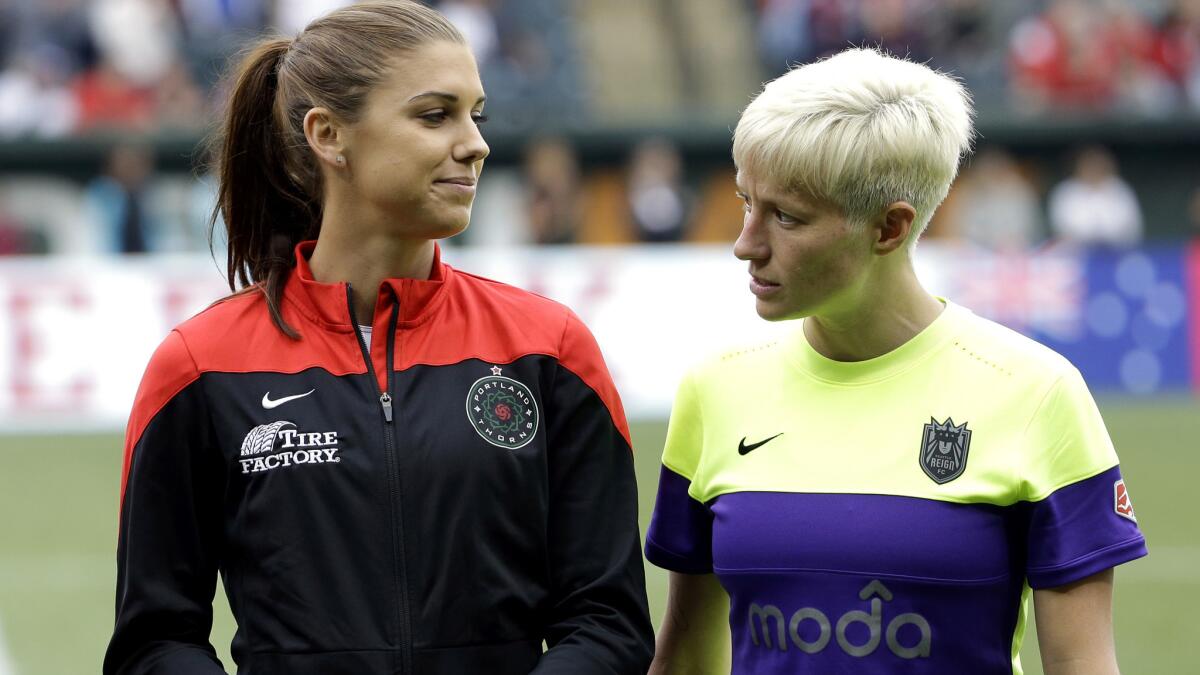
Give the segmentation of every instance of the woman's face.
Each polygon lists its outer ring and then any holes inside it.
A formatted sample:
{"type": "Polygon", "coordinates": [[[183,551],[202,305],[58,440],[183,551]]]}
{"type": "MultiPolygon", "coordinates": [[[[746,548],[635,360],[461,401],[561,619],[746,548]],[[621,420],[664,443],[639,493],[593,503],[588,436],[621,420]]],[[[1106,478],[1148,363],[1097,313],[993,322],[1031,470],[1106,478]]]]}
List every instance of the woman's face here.
{"type": "Polygon", "coordinates": [[[855,228],[845,219],[840,210],[741,171],[738,175],[738,195],[746,202],[743,227],[734,247],[736,257],[749,262],[750,290],[756,298],[756,311],[766,320],[781,320],[840,313],[853,306],[866,281],[872,254],[872,228],[855,228]]]}
{"type": "Polygon", "coordinates": [[[404,226],[403,237],[438,239],[461,233],[468,225],[478,177],[490,149],[479,131],[485,97],[474,58],[466,46],[448,42],[434,42],[403,55],[368,95],[359,120],[347,128],[345,155],[352,199],[359,200],[359,206],[383,215],[383,221],[404,226]]]}

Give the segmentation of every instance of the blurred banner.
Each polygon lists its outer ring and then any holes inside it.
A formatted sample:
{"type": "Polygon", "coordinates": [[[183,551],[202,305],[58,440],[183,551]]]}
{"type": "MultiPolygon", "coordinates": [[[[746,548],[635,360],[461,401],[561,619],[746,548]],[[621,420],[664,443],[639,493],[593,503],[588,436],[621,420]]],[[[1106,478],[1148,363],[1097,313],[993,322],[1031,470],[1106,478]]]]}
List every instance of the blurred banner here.
{"type": "MultiPolygon", "coordinates": [[[[221,273],[211,257],[175,257],[8,259],[0,262],[0,429],[4,432],[90,430],[122,429],[148,356],[171,328],[227,292],[221,273]]],[[[1080,367],[1093,391],[1143,394],[1200,388],[1200,246],[1152,247],[1120,251],[1043,250],[1019,254],[999,254],[929,242],[918,249],[918,272],[930,290],[1023,332],[1059,351],[1080,367]]],[[[458,268],[533,290],[571,306],[591,328],[602,347],[631,419],[663,419],[668,414],[677,382],[689,365],[715,351],[794,329],[796,324],[770,324],[756,318],[744,264],[734,259],[728,247],[652,247],[446,249],[445,259],[458,268]]]]}

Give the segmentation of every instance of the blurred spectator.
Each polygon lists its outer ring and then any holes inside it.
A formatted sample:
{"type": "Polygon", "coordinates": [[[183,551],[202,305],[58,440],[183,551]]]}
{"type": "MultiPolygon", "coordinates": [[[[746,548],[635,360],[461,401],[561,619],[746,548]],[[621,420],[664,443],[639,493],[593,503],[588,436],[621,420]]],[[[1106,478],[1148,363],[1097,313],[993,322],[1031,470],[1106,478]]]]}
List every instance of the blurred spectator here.
{"type": "Polygon", "coordinates": [[[174,0],[172,4],[177,12],[181,30],[187,35],[189,42],[201,40],[224,40],[232,37],[235,33],[261,30],[267,23],[268,5],[278,4],[267,0],[238,0],[234,2],[227,0],[174,0]]]}
{"type": "Polygon", "coordinates": [[[207,104],[205,96],[193,80],[185,65],[181,63],[174,63],[154,89],[154,115],[161,129],[190,130],[201,128],[206,122],[207,104]]]}
{"type": "Polygon", "coordinates": [[[114,72],[134,87],[145,88],[153,86],[163,78],[178,57],[175,46],[180,42],[179,26],[168,0],[94,0],[91,4],[90,26],[101,58],[108,62],[114,72]]]}
{"type": "Polygon", "coordinates": [[[810,58],[812,46],[810,31],[810,19],[812,0],[761,0],[759,4],[759,15],[757,19],[757,33],[760,53],[764,63],[773,75],[781,72],[787,68],[789,63],[805,62],[810,58]]]}
{"type": "Polygon", "coordinates": [[[492,0],[445,0],[437,5],[437,9],[447,17],[463,35],[481,67],[492,60],[498,50],[499,30],[496,17],[493,13],[492,0]]]}
{"type": "Polygon", "coordinates": [[[64,55],[66,66],[72,73],[91,67],[96,59],[96,47],[89,22],[87,0],[17,0],[15,11],[19,33],[10,45],[18,51],[30,51],[37,50],[46,45],[56,48],[64,55]]]}
{"type": "Polygon", "coordinates": [[[157,249],[157,238],[162,232],[146,201],[148,183],[153,171],[154,160],[149,148],[132,145],[118,145],[110,152],[105,173],[92,181],[85,190],[85,207],[90,218],[100,229],[108,251],[118,253],[142,253],[157,249]]]}
{"type": "Polygon", "coordinates": [[[18,54],[14,66],[0,74],[0,136],[6,137],[28,135],[55,137],[68,133],[75,127],[78,115],[76,101],[67,85],[71,73],[68,55],[60,48],[50,43],[43,43],[31,51],[18,54]]]}
{"type": "Polygon", "coordinates": [[[930,22],[928,16],[932,11],[940,9],[920,0],[873,0],[857,4],[857,22],[859,34],[853,42],[857,44],[867,44],[878,45],[890,52],[913,60],[922,62],[930,60],[928,33],[930,22]]]}
{"type": "Polygon", "coordinates": [[[958,230],[967,240],[994,251],[1017,252],[1031,248],[1042,236],[1041,207],[1037,192],[1010,154],[1001,149],[989,148],[979,152],[957,183],[952,217],[958,224],[958,230]]]}
{"type": "Polygon", "coordinates": [[[1071,176],[1052,189],[1049,198],[1049,213],[1053,234],[1061,241],[1087,245],[1129,246],[1141,242],[1144,224],[1134,191],[1118,174],[1114,158],[1105,148],[1089,146],[1078,153],[1071,176]]]}
{"type": "Polygon", "coordinates": [[[664,139],[651,139],[639,143],[633,152],[628,170],[627,196],[629,211],[638,239],[644,242],[675,242],[683,239],[691,208],[692,196],[685,186],[680,154],[676,146],[664,139]]]}
{"type": "Polygon", "coordinates": [[[987,54],[990,50],[988,30],[990,13],[985,0],[944,0],[930,16],[933,46],[943,60],[952,64],[959,64],[972,61],[987,54]]]}
{"type": "MultiPolygon", "coordinates": [[[[489,96],[489,107],[495,130],[521,130],[534,133],[550,119],[557,128],[574,125],[580,119],[586,119],[583,103],[588,95],[588,88],[580,83],[587,80],[581,64],[571,3],[563,3],[556,0],[488,0],[485,7],[492,16],[496,33],[495,46],[488,58],[480,62],[481,77],[489,96]]],[[[465,5],[469,0],[455,0],[465,5]]]]}
{"type": "Polygon", "coordinates": [[[930,51],[932,63],[941,69],[951,72],[965,81],[978,107],[985,108],[1010,105],[1007,89],[1008,61],[1004,47],[1009,31],[1025,10],[1021,2],[996,3],[985,0],[940,0],[936,11],[930,11],[925,19],[929,26],[930,51]]]}
{"type": "Polygon", "coordinates": [[[575,242],[582,221],[581,180],[579,162],[574,148],[563,138],[542,138],[533,141],[525,150],[525,172],[529,229],[532,241],[539,244],[562,244],[575,242]]]}
{"type": "Polygon", "coordinates": [[[139,131],[149,131],[155,124],[155,108],[154,95],[151,89],[135,86],[126,79],[107,61],[102,61],[97,68],[84,74],[74,82],[72,89],[78,114],[75,130],[82,132],[117,129],[139,131]]]}
{"type": "Polygon", "coordinates": [[[175,0],[173,4],[177,13],[180,30],[184,37],[181,54],[192,77],[205,90],[213,88],[222,72],[227,58],[238,50],[246,36],[262,32],[268,25],[269,0],[175,0]]]}
{"type": "Polygon", "coordinates": [[[858,38],[856,7],[844,0],[758,0],[757,30],[760,53],[770,75],[775,76],[784,72],[792,65],[807,62],[836,52],[858,38]]]}
{"type": "Polygon", "coordinates": [[[1151,51],[1151,59],[1161,70],[1163,76],[1183,94],[1182,98],[1190,102],[1193,107],[1200,108],[1200,0],[1176,0],[1165,15],[1155,35],[1151,51]]]}
{"type": "Polygon", "coordinates": [[[1157,39],[1156,30],[1145,13],[1145,9],[1125,0],[1108,0],[1109,23],[1112,27],[1110,37],[1117,46],[1117,73],[1116,104],[1123,110],[1148,115],[1160,116],[1175,110],[1181,99],[1182,90],[1174,86],[1167,74],[1153,58],[1157,39]]]}
{"type": "Polygon", "coordinates": [[[1109,23],[1110,15],[1087,0],[1052,0],[1044,13],[1029,17],[1017,24],[1012,33],[1010,45],[1014,94],[1030,109],[1040,111],[1048,107],[1103,108],[1114,98],[1123,42],[1114,38],[1115,26],[1109,23]]]}

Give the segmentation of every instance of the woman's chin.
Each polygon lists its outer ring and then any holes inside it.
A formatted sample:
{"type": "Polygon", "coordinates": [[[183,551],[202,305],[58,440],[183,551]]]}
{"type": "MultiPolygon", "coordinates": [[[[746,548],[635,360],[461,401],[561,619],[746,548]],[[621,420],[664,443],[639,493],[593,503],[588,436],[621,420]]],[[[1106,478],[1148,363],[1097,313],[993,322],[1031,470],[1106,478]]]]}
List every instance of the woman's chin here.
{"type": "Polygon", "coordinates": [[[468,209],[464,214],[447,214],[448,217],[428,220],[418,231],[411,234],[412,237],[436,240],[451,238],[464,232],[468,227],[470,220],[470,213],[468,209]]]}
{"type": "Polygon", "coordinates": [[[466,231],[469,224],[469,219],[466,219],[461,222],[449,223],[442,224],[429,238],[434,239],[447,239],[461,234],[466,231]]]}

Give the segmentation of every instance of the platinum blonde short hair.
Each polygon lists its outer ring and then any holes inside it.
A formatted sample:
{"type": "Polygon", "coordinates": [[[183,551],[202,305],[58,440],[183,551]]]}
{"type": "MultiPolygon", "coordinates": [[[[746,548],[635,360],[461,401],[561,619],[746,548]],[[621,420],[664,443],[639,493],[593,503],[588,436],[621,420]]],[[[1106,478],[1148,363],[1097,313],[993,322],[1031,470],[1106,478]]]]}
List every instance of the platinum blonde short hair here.
{"type": "Polygon", "coordinates": [[[738,169],[788,190],[796,190],[840,208],[847,219],[860,226],[881,215],[886,205],[903,200],[912,205],[918,214],[908,244],[912,247],[945,197],[956,174],[959,160],[971,148],[973,111],[969,94],[956,79],[917,63],[889,56],[875,49],[855,48],[795,69],[770,82],[743,112],[734,133],[733,156],[738,169]]]}

